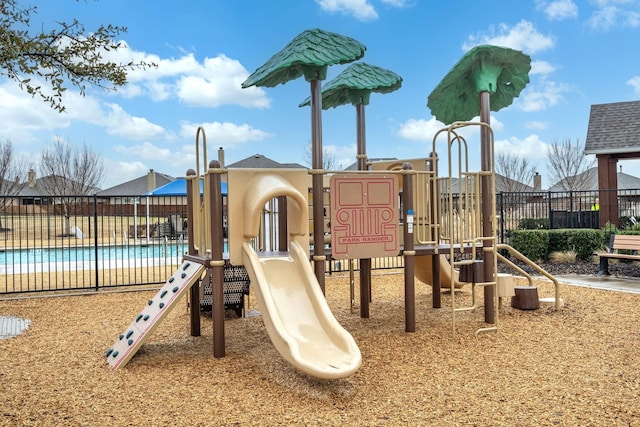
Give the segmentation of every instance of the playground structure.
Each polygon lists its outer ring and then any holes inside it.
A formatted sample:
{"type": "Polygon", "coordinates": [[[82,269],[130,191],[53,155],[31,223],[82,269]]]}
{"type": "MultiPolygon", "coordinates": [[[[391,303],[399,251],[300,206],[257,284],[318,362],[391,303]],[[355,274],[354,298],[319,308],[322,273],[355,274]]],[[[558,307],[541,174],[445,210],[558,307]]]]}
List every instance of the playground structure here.
{"type": "MultiPolygon", "coordinates": [[[[367,70],[384,77],[380,85],[366,86],[360,81],[361,71],[344,78],[355,85],[340,95],[342,84],[336,84],[336,105],[348,98],[355,105],[358,117],[357,172],[330,172],[322,169],[321,112],[323,106],[320,82],[325,78],[328,65],[349,63],[364,56],[365,46],[350,38],[317,29],[305,31],[248,77],[241,87],[279,85],[304,74],[311,88],[312,170],[225,169],[217,162],[206,163],[206,139],[200,127],[196,134],[197,165],[199,169],[199,135],[204,137],[204,171],[187,171],[189,253],[184,256],[184,263],[140,313],[107,354],[107,361],[115,368],[125,365],[180,296],[190,289],[191,335],[200,336],[199,280],[204,274],[211,286],[214,345],[214,357],[224,357],[224,284],[222,175],[227,175],[228,193],[229,261],[233,264],[246,266],[269,336],[282,357],[304,373],[331,380],[353,374],[361,364],[361,353],[353,338],[334,318],[323,295],[328,242],[334,259],[360,259],[360,317],[368,318],[371,298],[371,258],[383,256],[404,256],[405,332],[415,332],[415,277],[432,286],[433,308],[441,308],[441,287],[448,285],[451,294],[452,330],[455,335],[456,313],[477,310],[476,288],[483,288],[485,323],[476,333],[498,329],[497,309],[501,296],[510,296],[512,281],[505,280],[500,291],[497,261],[503,262],[532,279],[498,251],[498,247],[534,266],[510,247],[497,244],[493,132],[489,124],[489,111],[509,105],[529,81],[530,58],[518,51],[492,46],[479,46],[471,50],[431,94],[428,105],[450,125],[436,133],[424,170],[415,169],[410,162],[392,165],[389,170],[370,170],[366,160],[364,128],[364,107],[372,90],[391,91],[401,86],[399,76],[376,67],[367,70]],[[277,235],[276,251],[266,251],[254,242],[260,239],[260,212],[275,199],[279,217],[271,231],[277,235]],[[469,146],[459,130],[479,126],[481,171],[469,171],[469,146]],[[457,307],[455,290],[470,283],[473,303],[465,307],[457,307]],[[440,176],[436,145],[446,135],[447,174],[440,176]],[[329,204],[330,236],[325,227],[324,183],[328,177],[330,182],[329,204]],[[458,122],[460,115],[474,118],[479,111],[480,122],[458,122]],[[203,198],[197,190],[201,178],[205,181],[203,198]],[[312,194],[311,210],[307,202],[308,187],[312,194]],[[312,217],[312,233],[309,226],[309,209],[312,217]]],[[[554,280],[556,310],[560,305],[558,281],[554,280]]]]}
{"type": "MultiPolygon", "coordinates": [[[[224,319],[224,265],[244,266],[250,278],[268,334],[282,357],[302,372],[327,380],[352,375],[361,365],[361,354],[354,339],[334,318],[324,298],[324,291],[311,267],[310,260],[326,260],[326,250],[317,251],[309,245],[308,171],[303,169],[225,169],[213,160],[204,174],[191,170],[187,174],[188,222],[194,225],[188,228],[189,253],[184,255],[184,262],[143,309],[107,353],[107,361],[114,368],[124,367],[183,294],[189,294],[192,336],[200,336],[200,292],[200,281],[210,280],[211,290],[215,358],[225,356],[224,319]],[[278,217],[272,230],[276,235],[276,251],[263,251],[256,243],[264,229],[260,215],[267,204],[277,207],[278,217]],[[221,185],[223,175],[228,179],[228,260],[223,253],[223,211],[221,185]],[[197,190],[201,178],[204,182],[203,197],[197,190]]],[[[481,237],[479,207],[483,201],[478,179],[484,172],[467,171],[468,145],[458,130],[478,123],[456,123],[438,133],[434,139],[431,155],[423,160],[376,165],[377,170],[351,172],[324,172],[330,177],[329,208],[331,257],[345,260],[403,255],[405,259],[405,332],[415,332],[415,277],[433,287],[433,308],[441,308],[441,289],[448,289],[451,295],[452,329],[455,335],[456,313],[477,309],[476,288],[493,286],[495,299],[484,302],[486,318],[487,305],[497,306],[500,297],[511,296],[509,289],[499,292],[498,275],[484,279],[482,265],[489,251],[495,267],[499,259],[533,282],[530,276],[497,251],[504,250],[525,261],[524,257],[507,246],[497,244],[495,238],[481,237]],[[446,176],[439,176],[436,146],[444,134],[446,138],[448,164],[446,176]],[[472,306],[456,307],[456,290],[467,285],[472,287],[472,306]],[[422,165],[424,170],[415,170],[412,165],[422,165]]],[[[369,289],[363,291],[361,282],[361,317],[368,317],[369,289]]],[[[478,333],[497,329],[497,318],[487,326],[477,329],[478,333]]],[[[195,148],[199,153],[199,135],[206,139],[203,129],[198,129],[195,148]]],[[[555,303],[559,309],[559,284],[550,276],[556,286],[555,303]]]]}

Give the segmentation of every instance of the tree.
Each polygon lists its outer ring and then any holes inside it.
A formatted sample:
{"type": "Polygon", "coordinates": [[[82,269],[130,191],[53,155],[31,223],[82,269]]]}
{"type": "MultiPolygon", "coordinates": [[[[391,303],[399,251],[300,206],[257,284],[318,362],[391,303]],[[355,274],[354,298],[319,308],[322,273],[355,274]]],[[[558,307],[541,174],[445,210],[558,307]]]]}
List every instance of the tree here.
{"type": "Polygon", "coordinates": [[[85,196],[96,191],[103,180],[105,175],[104,163],[101,157],[90,149],[85,143],[81,150],[58,138],[52,146],[45,147],[41,154],[39,169],[41,178],[38,184],[40,190],[45,194],[51,197],[54,203],[59,205],[65,218],[65,236],[71,236],[70,217],[76,210],[83,200],[77,196],[85,196]]]}
{"type": "MultiPolygon", "coordinates": [[[[323,147],[322,155],[323,165],[323,170],[334,170],[338,165],[335,156],[333,152],[329,151],[327,147],[323,147]]],[[[312,167],[312,144],[308,144],[305,149],[304,158],[306,164],[310,167],[312,167]]]]}
{"type": "Polygon", "coordinates": [[[532,182],[535,172],[535,168],[531,165],[527,159],[518,155],[512,154],[500,153],[496,155],[495,164],[496,173],[501,176],[500,185],[502,190],[509,192],[522,192],[527,190],[532,182]]]}
{"type": "MultiPolygon", "coordinates": [[[[0,197],[0,209],[4,211],[13,204],[15,198],[24,187],[26,182],[26,173],[28,166],[25,161],[16,157],[11,141],[7,140],[6,142],[0,145],[0,197]]],[[[9,229],[2,227],[0,221],[0,231],[6,231],[9,229]]]]}
{"type": "Polygon", "coordinates": [[[552,144],[547,154],[547,167],[549,174],[551,180],[558,183],[562,189],[567,191],[584,190],[589,177],[585,172],[594,167],[596,162],[596,158],[590,158],[584,154],[584,144],[580,143],[579,139],[572,140],[567,138],[560,142],[556,141],[552,144]]]}
{"type": "Polygon", "coordinates": [[[125,27],[107,25],[85,35],[85,27],[78,21],[60,22],[55,29],[48,31],[43,29],[33,30],[31,26],[32,17],[37,14],[37,8],[33,6],[22,7],[18,0],[0,0],[0,76],[4,75],[18,83],[19,87],[33,96],[38,95],[55,110],[64,111],[63,98],[67,83],[77,88],[84,97],[87,84],[111,90],[126,83],[127,71],[134,69],[144,69],[155,64],[142,62],[132,62],[121,64],[107,60],[104,56],[111,52],[126,47],[123,42],[114,42],[115,38],[126,31],[125,27]],[[46,87],[41,86],[43,78],[46,87]]]}

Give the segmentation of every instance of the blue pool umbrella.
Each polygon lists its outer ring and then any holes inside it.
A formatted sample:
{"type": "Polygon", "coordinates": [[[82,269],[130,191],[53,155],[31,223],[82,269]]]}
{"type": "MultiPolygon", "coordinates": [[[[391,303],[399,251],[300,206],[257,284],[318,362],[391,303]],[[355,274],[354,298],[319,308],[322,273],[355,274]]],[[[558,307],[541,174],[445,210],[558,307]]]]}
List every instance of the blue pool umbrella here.
{"type": "MultiPolygon", "coordinates": [[[[179,178],[153,190],[142,194],[145,196],[186,196],[186,178],[179,178]]],[[[227,195],[227,182],[221,182],[221,191],[222,195],[227,195]]],[[[200,180],[200,193],[203,194],[203,182],[204,181],[200,180]]]]}

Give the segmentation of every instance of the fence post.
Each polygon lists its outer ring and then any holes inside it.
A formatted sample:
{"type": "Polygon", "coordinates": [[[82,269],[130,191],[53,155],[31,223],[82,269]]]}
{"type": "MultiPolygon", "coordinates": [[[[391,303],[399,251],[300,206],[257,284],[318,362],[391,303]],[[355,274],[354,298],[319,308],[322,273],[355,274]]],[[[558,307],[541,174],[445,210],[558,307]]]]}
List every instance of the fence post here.
{"type": "Polygon", "coordinates": [[[99,289],[99,273],[98,266],[99,262],[98,257],[98,235],[97,226],[98,222],[97,205],[97,196],[95,193],[93,196],[94,220],[94,240],[95,270],[94,268],[95,274],[95,290],[98,291],[99,289]]]}
{"type": "Polygon", "coordinates": [[[499,210],[498,210],[500,214],[499,218],[500,224],[499,223],[500,235],[500,242],[504,244],[504,225],[505,221],[504,216],[505,214],[504,209],[504,205],[503,200],[504,194],[501,190],[501,192],[497,194],[497,198],[496,199],[499,206],[499,210]]]}

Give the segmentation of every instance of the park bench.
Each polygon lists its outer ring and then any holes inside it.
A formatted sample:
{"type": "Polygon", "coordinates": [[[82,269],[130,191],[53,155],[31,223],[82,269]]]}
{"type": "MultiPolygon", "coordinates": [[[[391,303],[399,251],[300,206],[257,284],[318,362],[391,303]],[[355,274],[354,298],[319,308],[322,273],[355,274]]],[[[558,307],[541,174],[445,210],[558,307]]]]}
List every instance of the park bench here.
{"type": "Polygon", "coordinates": [[[609,268],[609,259],[615,259],[636,261],[640,261],[640,254],[637,253],[640,251],[640,235],[621,235],[611,234],[609,247],[611,252],[598,254],[600,262],[598,276],[610,275],[609,268]],[[621,253],[621,249],[626,252],[621,253]]]}

